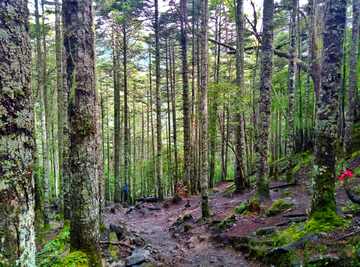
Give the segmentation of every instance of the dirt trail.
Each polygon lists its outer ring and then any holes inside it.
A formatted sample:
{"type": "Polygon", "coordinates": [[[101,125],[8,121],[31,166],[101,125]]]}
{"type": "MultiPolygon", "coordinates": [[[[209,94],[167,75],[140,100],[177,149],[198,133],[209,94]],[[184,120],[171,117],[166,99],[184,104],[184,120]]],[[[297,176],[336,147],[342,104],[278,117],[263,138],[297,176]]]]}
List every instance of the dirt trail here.
{"type": "MultiPolygon", "coordinates": [[[[105,225],[115,224],[122,220],[126,222],[132,230],[140,231],[142,237],[150,242],[153,249],[157,249],[164,258],[164,262],[165,266],[183,267],[188,266],[225,266],[229,267],[236,266],[241,266],[245,267],[252,266],[261,266],[257,263],[246,260],[241,252],[235,250],[229,245],[227,240],[216,239],[218,232],[210,228],[209,225],[202,222],[195,223],[191,223],[191,229],[187,232],[175,232],[172,228],[173,224],[179,217],[183,217],[186,214],[190,214],[195,218],[201,215],[200,196],[191,196],[187,198],[191,206],[185,209],[186,199],[177,204],[170,204],[169,208],[164,208],[163,204],[159,204],[160,210],[149,211],[145,213],[135,209],[130,213],[126,215],[126,209],[120,209],[116,214],[108,212],[105,217],[105,225]]],[[[211,205],[222,205],[217,197],[217,202],[211,201],[211,205]]],[[[226,202],[232,201],[233,203],[234,199],[225,198],[226,202]]],[[[210,199],[216,198],[216,194],[213,194],[210,199]]],[[[107,208],[112,208],[112,205],[107,208]]]]}

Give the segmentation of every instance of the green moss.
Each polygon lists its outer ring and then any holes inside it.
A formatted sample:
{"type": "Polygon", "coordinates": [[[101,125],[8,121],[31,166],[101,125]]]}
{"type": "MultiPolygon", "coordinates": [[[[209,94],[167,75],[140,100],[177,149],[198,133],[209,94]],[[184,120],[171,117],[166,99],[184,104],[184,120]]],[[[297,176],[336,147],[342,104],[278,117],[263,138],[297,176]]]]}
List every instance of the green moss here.
{"type": "Polygon", "coordinates": [[[313,214],[312,213],[311,220],[306,224],[305,229],[308,231],[318,232],[331,230],[339,226],[343,226],[346,222],[339,217],[333,212],[317,212],[313,214]]]}
{"type": "Polygon", "coordinates": [[[350,160],[352,160],[359,155],[360,155],[360,151],[355,151],[357,152],[354,152],[351,156],[350,160]]]}
{"type": "Polygon", "coordinates": [[[115,250],[111,250],[113,251],[110,251],[111,257],[113,258],[117,258],[117,252],[115,250]]]}
{"type": "Polygon", "coordinates": [[[188,224],[185,224],[184,227],[184,232],[188,232],[191,228],[192,227],[188,224]]]}
{"type": "Polygon", "coordinates": [[[64,267],[86,267],[90,266],[90,262],[88,256],[83,252],[79,251],[75,251],[64,258],[59,266],[64,267]]]}
{"type": "Polygon", "coordinates": [[[281,199],[277,201],[273,203],[273,204],[265,213],[265,214],[267,217],[274,216],[294,206],[295,204],[294,202],[282,199],[281,199]]]}
{"type": "Polygon", "coordinates": [[[280,196],[281,198],[288,197],[292,194],[292,191],[286,191],[288,192],[283,192],[280,196]]]}
{"type": "Polygon", "coordinates": [[[106,226],[103,224],[102,224],[99,229],[99,233],[101,233],[107,230],[106,226]]]}

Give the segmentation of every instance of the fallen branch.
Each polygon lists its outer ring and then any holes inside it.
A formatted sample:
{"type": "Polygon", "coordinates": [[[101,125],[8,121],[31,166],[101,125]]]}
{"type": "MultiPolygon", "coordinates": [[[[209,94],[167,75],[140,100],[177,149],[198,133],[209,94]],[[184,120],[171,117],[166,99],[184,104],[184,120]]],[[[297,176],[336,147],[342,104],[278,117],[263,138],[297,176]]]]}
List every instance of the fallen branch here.
{"type": "Polygon", "coordinates": [[[270,186],[270,190],[281,188],[291,187],[292,186],[296,186],[300,184],[297,182],[292,182],[294,183],[285,184],[277,186],[271,187],[270,186]]]}
{"type": "Polygon", "coordinates": [[[303,217],[308,215],[305,213],[300,213],[298,214],[284,214],[283,217],[303,217]]]}
{"type": "Polygon", "coordinates": [[[119,246],[121,245],[126,246],[132,249],[135,249],[135,247],[131,245],[125,244],[127,243],[119,242],[104,241],[100,241],[100,244],[106,244],[119,245],[119,246]]]}
{"type": "Polygon", "coordinates": [[[156,203],[158,200],[157,198],[153,197],[145,197],[141,198],[137,198],[134,200],[139,202],[140,201],[152,203],[156,203]]]}
{"type": "Polygon", "coordinates": [[[353,232],[349,234],[342,236],[336,239],[336,241],[339,241],[347,238],[354,235],[355,234],[359,233],[360,231],[357,231],[353,232]]]}
{"type": "Polygon", "coordinates": [[[282,226],[287,225],[291,223],[295,223],[302,222],[307,220],[307,218],[303,218],[299,219],[291,219],[281,222],[275,225],[278,226],[282,226]]]}

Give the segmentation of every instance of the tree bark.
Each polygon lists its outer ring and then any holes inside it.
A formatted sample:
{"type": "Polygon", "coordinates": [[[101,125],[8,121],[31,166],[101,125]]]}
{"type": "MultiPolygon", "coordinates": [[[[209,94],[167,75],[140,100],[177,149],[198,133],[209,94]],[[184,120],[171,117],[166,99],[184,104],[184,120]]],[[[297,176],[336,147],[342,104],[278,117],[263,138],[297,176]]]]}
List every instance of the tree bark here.
{"type": "Polygon", "coordinates": [[[286,179],[287,183],[293,182],[294,178],[292,168],[292,163],[294,152],[294,115],[295,89],[296,67],[295,61],[296,53],[296,29],[297,1],[299,0],[293,0],[292,3],[291,21],[290,30],[290,56],[289,69],[290,73],[289,84],[289,95],[288,118],[287,140],[286,169],[286,179]]]}
{"type": "Polygon", "coordinates": [[[201,78],[201,92],[200,107],[201,129],[201,137],[200,141],[201,151],[201,172],[200,177],[202,200],[202,217],[205,218],[209,217],[210,212],[209,208],[208,191],[208,125],[208,105],[207,101],[208,85],[208,41],[207,43],[208,35],[208,24],[209,20],[208,7],[208,0],[203,0],[201,8],[201,33],[203,37],[201,40],[201,59],[202,63],[201,78]]]}
{"type": "Polygon", "coordinates": [[[28,1],[1,1],[0,8],[0,41],[1,45],[0,52],[0,158],[0,230],[2,234],[0,241],[0,254],[2,259],[6,259],[8,266],[35,267],[35,257],[36,251],[34,225],[34,205],[33,192],[34,188],[33,175],[34,166],[32,157],[34,150],[33,127],[30,81],[31,71],[31,48],[29,34],[29,18],[28,1]]]}
{"type": "MultiPolygon", "coordinates": [[[[236,30],[237,34],[236,39],[237,46],[236,53],[236,77],[237,93],[237,97],[239,101],[243,98],[243,91],[245,90],[244,71],[244,21],[245,17],[244,12],[244,0],[236,0],[236,30]]],[[[235,160],[235,181],[236,191],[242,192],[246,186],[245,161],[245,152],[244,135],[242,123],[242,108],[240,104],[235,107],[237,108],[235,122],[236,120],[235,148],[237,156],[235,160]]]]}
{"type": "Polygon", "coordinates": [[[322,61],[321,78],[321,86],[319,94],[316,128],[315,158],[313,180],[313,189],[310,210],[311,218],[318,220],[322,220],[325,216],[334,216],[335,206],[335,180],[336,148],[338,108],[339,95],[341,87],[341,70],[346,12],[346,0],[330,0],[326,2],[324,24],[322,61]]]}
{"type": "Polygon", "coordinates": [[[64,34],[64,45],[66,49],[67,73],[67,84],[70,89],[69,106],[69,122],[71,131],[70,166],[72,172],[70,193],[71,199],[70,244],[71,251],[83,251],[89,258],[92,266],[102,266],[101,259],[101,250],[99,244],[99,223],[100,195],[99,184],[102,179],[102,160],[100,122],[99,118],[98,101],[95,88],[95,61],[93,15],[92,0],[73,1],[65,0],[63,4],[63,17],[64,31],[68,34],[64,34]]]}
{"type": "Polygon", "coordinates": [[[261,65],[260,92],[259,124],[257,138],[256,164],[257,174],[257,185],[258,201],[262,202],[266,199],[270,198],[269,189],[269,137],[270,125],[271,103],[272,70],[273,38],[274,0],[270,0],[268,1],[264,1],[263,18],[262,50],[261,65]]]}
{"type": "Polygon", "coordinates": [[[344,141],[344,153],[346,154],[350,152],[352,147],[353,142],[352,138],[354,122],[355,112],[355,99],[356,101],[355,93],[357,86],[357,70],[358,60],[359,26],[359,18],[360,10],[359,12],[360,7],[359,0],[353,0],[353,14],[352,37],[351,53],[350,64],[348,93],[346,120],[345,136],[344,141]]]}

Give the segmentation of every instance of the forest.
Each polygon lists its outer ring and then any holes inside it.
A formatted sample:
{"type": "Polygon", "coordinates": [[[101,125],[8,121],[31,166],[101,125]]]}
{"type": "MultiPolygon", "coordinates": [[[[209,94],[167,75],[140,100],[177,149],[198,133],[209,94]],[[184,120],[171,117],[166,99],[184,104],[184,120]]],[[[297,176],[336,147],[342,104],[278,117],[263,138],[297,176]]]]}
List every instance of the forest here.
{"type": "Polygon", "coordinates": [[[47,0],[0,0],[0,267],[103,266],[179,267],[188,266],[360,266],[360,106],[358,74],[360,70],[358,63],[360,0],[47,0]]]}

